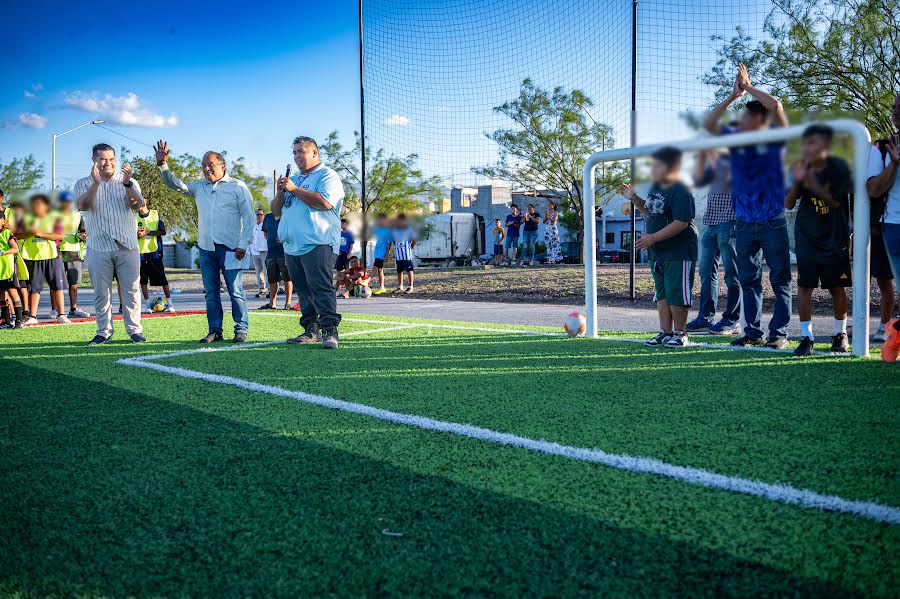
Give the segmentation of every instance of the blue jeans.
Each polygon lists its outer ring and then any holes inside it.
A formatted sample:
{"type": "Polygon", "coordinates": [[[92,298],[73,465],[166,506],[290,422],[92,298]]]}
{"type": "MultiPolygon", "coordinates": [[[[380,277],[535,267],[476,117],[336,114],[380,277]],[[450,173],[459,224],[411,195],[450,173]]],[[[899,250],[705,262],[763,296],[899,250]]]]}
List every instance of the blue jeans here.
{"type": "Polygon", "coordinates": [[[894,276],[894,280],[900,280],[900,224],[883,223],[882,226],[883,237],[886,251],[894,276]]]}
{"type": "Polygon", "coordinates": [[[231,300],[232,312],[235,333],[248,330],[248,314],[242,282],[242,270],[238,269],[228,270],[224,269],[226,251],[232,251],[224,245],[216,244],[214,251],[199,249],[199,258],[206,303],[208,326],[210,332],[222,332],[223,320],[223,309],[220,296],[220,273],[224,278],[227,290],[231,300]]]}
{"type": "Polygon", "coordinates": [[[727,292],[725,309],[722,314],[722,318],[732,323],[740,321],[741,287],[738,279],[735,246],[735,224],[733,220],[713,226],[707,227],[700,239],[700,251],[699,270],[700,282],[699,317],[710,319],[715,316],[718,302],[718,272],[720,264],[724,265],[727,292]]]}
{"type": "Polygon", "coordinates": [[[769,338],[786,338],[791,314],[792,299],[791,290],[792,282],[790,260],[789,238],[785,218],[781,217],[764,223],[751,223],[737,222],[735,227],[736,237],[736,261],[743,298],[745,323],[744,335],[757,340],[762,338],[763,332],[761,327],[762,307],[762,279],[763,271],[760,253],[769,269],[769,280],[775,296],[773,317],[769,325],[769,338]]]}
{"type": "Polygon", "coordinates": [[[530,252],[531,257],[530,260],[534,261],[535,249],[538,233],[537,231],[526,231],[528,230],[522,232],[522,254],[521,258],[524,260],[526,255],[530,252]]]}

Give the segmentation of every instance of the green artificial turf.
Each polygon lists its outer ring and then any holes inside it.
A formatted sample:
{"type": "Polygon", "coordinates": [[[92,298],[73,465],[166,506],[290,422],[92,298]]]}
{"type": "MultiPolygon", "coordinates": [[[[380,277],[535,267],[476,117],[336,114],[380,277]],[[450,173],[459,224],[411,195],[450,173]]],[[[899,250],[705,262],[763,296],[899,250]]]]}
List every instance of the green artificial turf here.
{"type": "MultiPolygon", "coordinates": [[[[114,363],[118,358],[196,348],[193,340],[206,333],[205,316],[146,320],[147,346],[118,342],[87,350],[92,325],[25,329],[0,336],[0,377],[19,382],[0,402],[0,596],[281,596],[414,594],[647,596],[678,595],[896,595],[900,527],[575,461],[408,427],[273,396],[114,363]]],[[[892,506],[900,506],[897,368],[879,361],[716,350],[653,350],[629,343],[430,328],[345,336],[339,352],[281,345],[161,359],[159,363],[572,445],[640,456],[892,506]]],[[[282,339],[298,331],[294,318],[253,315],[251,341],[282,339]]],[[[347,318],[341,333],[384,328],[347,318]]],[[[381,322],[413,319],[364,317],[381,322]]]]}

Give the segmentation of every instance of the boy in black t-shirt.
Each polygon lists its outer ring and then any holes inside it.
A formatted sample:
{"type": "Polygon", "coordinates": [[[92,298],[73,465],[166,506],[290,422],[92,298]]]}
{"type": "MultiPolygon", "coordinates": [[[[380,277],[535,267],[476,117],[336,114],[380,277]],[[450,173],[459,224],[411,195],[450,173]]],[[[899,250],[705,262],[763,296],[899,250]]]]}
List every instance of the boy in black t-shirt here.
{"type": "Polygon", "coordinates": [[[681,163],[681,151],[672,147],[663,147],[652,154],[651,178],[653,183],[646,200],[636,195],[630,185],[622,185],[619,192],[644,214],[645,233],[635,244],[635,249],[647,249],[653,269],[653,275],[656,291],[655,295],[660,323],[660,332],[655,338],[645,343],[649,346],[684,347],[688,344],[688,337],[685,331],[688,312],[691,305],[691,296],[696,263],[698,256],[698,234],[694,223],[695,209],[694,199],[688,187],[679,181],[679,171],[681,163]]]}
{"type": "Polygon", "coordinates": [[[823,125],[812,125],[805,130],[802,139],[802,159],[793,166],[794,183],[786,195],[785,208],[792,209],[799,204],[795,225],[795,250],[798,272],[798,305],[802,338],[794,355],[811,355],[815,338],[812,331],[812,292],[818,286],[829,290],[832,296],[835,321],[831,352],[847,352],[849,348],[847,332],[847,318],[848,300],[845,288],[851,285],[849,207],[850,170],[845,160],[829,155],[833,133],[830,127],[823,125]]]}

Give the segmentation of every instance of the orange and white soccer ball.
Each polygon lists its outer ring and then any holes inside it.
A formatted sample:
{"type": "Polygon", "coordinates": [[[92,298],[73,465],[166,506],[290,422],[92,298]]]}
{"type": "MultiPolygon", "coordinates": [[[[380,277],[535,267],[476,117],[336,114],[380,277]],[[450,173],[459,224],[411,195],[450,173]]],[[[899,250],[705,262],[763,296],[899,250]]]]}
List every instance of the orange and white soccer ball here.
{"type": "Polygon", "coordinates": [[[585,315],[575,312],[573,312],[565,319],[563,328],[569,336],[573,337],[578,336],[582,336],[585,334],[586,324],[586,320],[585,315]]]}

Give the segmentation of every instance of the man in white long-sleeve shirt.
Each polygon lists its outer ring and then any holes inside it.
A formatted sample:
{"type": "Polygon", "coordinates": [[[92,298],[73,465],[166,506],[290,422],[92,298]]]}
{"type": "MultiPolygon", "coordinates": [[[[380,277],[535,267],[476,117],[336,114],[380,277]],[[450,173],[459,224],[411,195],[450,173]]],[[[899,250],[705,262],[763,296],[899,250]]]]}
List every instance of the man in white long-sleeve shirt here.
{"type": "Polygon", "coordinates": [[[227,261],[242,261],[253,240],[254,217],[251,194],[245,183],[227,176],[225,159],[219,152],[209,151],[204,154],[201,164],[205,179],[184,183],[169,170],[167,161],[170,151],[166,141],[160,140],[154,149],[163,182],[172,189],[194,198],[198,212],[198,242],[200,267],[205,293],[209,332],[199,343],[211,343],[222,340],[223,311],[219,290],[220,273],[224,278],[231,301],[235,343],[247,341],[248,317],[242,282],[242,268],[226,268],[227,261]]]}

